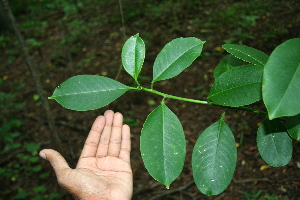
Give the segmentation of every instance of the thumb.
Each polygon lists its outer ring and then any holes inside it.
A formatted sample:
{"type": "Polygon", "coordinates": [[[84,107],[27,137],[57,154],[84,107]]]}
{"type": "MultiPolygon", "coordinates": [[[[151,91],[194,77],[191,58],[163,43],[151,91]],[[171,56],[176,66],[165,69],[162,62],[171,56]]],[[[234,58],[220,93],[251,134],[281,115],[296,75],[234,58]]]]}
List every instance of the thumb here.
{"type": "Polygon", "coordinates": [[[41,151],[40,150],[39,156],[43,158],[44,159],[48,160],[52,166],[56,174],[57,178],[59,178],[64,175],[65,170],[70,168],[68,164],[62,155],[58,152],[54,150],[50,149],[45,149],[41,151]]]}

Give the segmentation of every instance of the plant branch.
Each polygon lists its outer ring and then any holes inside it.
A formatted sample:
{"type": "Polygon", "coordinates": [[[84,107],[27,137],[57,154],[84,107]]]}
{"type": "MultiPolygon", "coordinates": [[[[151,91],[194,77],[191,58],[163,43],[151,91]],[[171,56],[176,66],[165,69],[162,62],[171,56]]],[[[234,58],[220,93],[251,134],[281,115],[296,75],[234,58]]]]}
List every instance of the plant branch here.
{"type": "MultiPolygon", "coordinates": [[[[122,23],[122,29],[123,37],[123,41],[124,43],[126,39],[126,35],[125,24],[123,11],[122,4],[121,0],[119,0],[119,5],[121,17],[122,23]]],[[[123,67],[122,63],[121,63],[119,68],[118,71],[117,76],[116,74],[115,80],[118,80],[120,74],[123,67]]]]}
{"type": "Polygon", "coordinates": [[[37,91],[41,99],[43,105],[46,112],[47,117],[49,126],[53,134],[53,136],[57,145],[61,143],[58,133],[57,129],[54,122],[54,118],[51,111],[49,103],[46,98],[44,94],[43,88],[39,77],[33,63],[29,54],[29,51],[27,47],[24,39],[17,25],[16,21],[12,12],[9,5],[8,0],[2,0],[2,4],[5,11],[8,16],[16,36],[17,36],[19,42],[21,47],[22,52],[25,58],[25,61],[30,72],[36,85],[37,91]]]}
{"type": "Polygon", "coordinates": [[[213,102],[200,100],[192,99],[171,95],[157,91],[157,90],[147,88],[140,86],[136,88],[134,87],[130,87],[130,89],[141,90],[159,95],[165,98],[167,98],[179,100],[188,102],[197,103],[201,104],[208,105],[218,106],[230,109],[234,109],[247,111],[267,116],[267,112],[261,111],[262,110],[258,110],[251,108],[242,106],[238,107],[233,107],[220,105],[213,102]]]}
{"type": "Polygon", "coordinates": [[[181,97],[176,96],[167,94],[157,91],[153,89],[143,88],[145,87],[140,87],[141,90],[153,93],[159,95],[163,97],[168,98],[179,100],[195,103],[210,105],[213,105],[213,103],[211,102],[198,100],[192,99],[181,97]]]}

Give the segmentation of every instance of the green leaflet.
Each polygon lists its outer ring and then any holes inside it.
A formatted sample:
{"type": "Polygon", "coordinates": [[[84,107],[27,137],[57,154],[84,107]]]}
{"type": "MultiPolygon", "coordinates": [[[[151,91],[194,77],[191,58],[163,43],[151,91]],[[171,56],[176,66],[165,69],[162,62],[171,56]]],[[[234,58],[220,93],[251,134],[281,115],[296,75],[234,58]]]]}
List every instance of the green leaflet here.
{"type": "Polygon", "coordinates": [[[236,165],[237,157],[237,153],[235,141],[233,134],[231,130],[223,120],[219,120],[204,130],[198,139],[193,150],[192,159],[192,167],[194,179],[196,184],[198,188],[203,194],[210,195],[217,195],[224,191],[227,187],[231,181],[233,176],[236,165]]]}
{"type": "Polygon", "coordinates": [[[142,131],[140,139],[140,146],[142,158],[146,168],[152,177],[163,184],[168,188],[173,181],[178,177],[182,170],[184,163],[185,156],[186,152],[186,143],[184,135],[183,129],[179,120],[173,112],[163,103],[150,113],[145,122],[142,131]]]}
{"type": "Polygon", "coordinates": [[[205,42],[193,37],[188,38],[178,38],[173,40],[166,45],[157,56],[154,63],[153,70],[153,78],[152,83],[162,80],[168,79],[176,76],[182,72],[185,69],[190,66],[195,59],[201,54],[203,45],[205,42]]]}
{"type": "Polygon", "coordinates": [[[236,107],[250,104],[257,101],[261,100],[261,85],[263,69],[263,66],[247,65],[236,67],[230,70],[225,72],[216,79],[207,98],[220,105],[236,107]]]}
{"type": "Polygon", "coordinates": [[[269,56],[261,51],[245,45],[228,44],[224,44],[222,47],[228,52],[240,59],[253,64],[256,65],[265,65],[269,57],[269,56]]]}
{"type": "Polygon", "coordinates": [[[240,66],[243,65],[243,61],[232,55],[228,55],[224,57],[217,66],[214,71],[214,77],[215,79],[219,77],[219,76],[225,72],[230,70],[234,67],[240,66]]]}
{"type": "Polygon", "coordinates": [[[125,43],[122,49],[122,53],[121,55],[122,59],[122,63],[124,67],[125,70],[137,81],[138,76],[141,71],[145,56],[145,45],[143,41],[139,36],[137,33],[135,36],[131,36],[125,43]]]}
{"type": "Polygon", "coordinates": [[[265,162],[273,167],[277,167],[287,165],[290,160],[292,156],[292,149],[293,151],[292,141],[287,132],[285,127],[277,120],[271,120],[265,119],[258,129],[257,136],[257,144],[259,152],[265,162]]]}
{"type": "Polygon", "coordinates": [[[299,141],[300,141],[300,114],[299,114],[295,116],[285,117],[287,130],[288,130],[289,135],[293,138],[299,141]]]}
{"type": "Polygon", "coordinates": [[[269,114],[269,118],[272,119],[283,116],[292,116],[296,115],[300,113],[300,102],[299,104],[300,95],[300,38],[296,38],[287,41],[276,47],[265,66],[264,70],[263,81],[263,91],[262,89],[263,100],[267,108],[269,114]]]}
{"type": "Polygon", "coordinates": [[[73,110],[81,111],[92,110],[105,106],[113,101],[129,90],[129,87],[119,82],[109,78],[101,76],[93,75],[79,75],[71,78],[67,80],[58,86],[55,90],[53,94],[49,99],[54,99],[64,107],[73,110]]]}

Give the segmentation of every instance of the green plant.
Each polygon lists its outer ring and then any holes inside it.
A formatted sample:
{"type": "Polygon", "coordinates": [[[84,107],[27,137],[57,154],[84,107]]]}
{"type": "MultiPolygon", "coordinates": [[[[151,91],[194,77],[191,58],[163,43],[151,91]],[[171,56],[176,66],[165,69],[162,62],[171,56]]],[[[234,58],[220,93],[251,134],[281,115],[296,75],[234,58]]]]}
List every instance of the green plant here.
{"type": "Polygon", "coordinates": [[[20,96],[20,91],[25,88],[23,83],[14,90],[12,90],[8,87],[17,82],[1,80],[0,78],[0,84],[1,88],[5,88],[3,92],[0,92],[0,107],[1,111],[0,116],[0,138],[1,144],[0,155],[1,159],[0,176],[0,181],[5,183],[1,189],[0,196],[8,200],[7,195],[13,196],[13,199],[45,199],[52,200],[60,195],[57,193],[47,194],[48,192],[43,185],[37,186],[30,189],[21,187],[16,190],[14,184],[17,182],[22,182],[26,179],[30,179],[35,173],[40,173],[39,177],[35,175],[38,179],[43,180],[50,175],[46,173],[41,173],[42,168],[38,161],[39,161],[38,152],[40,149],[40,144],[32,142],[30,143],[22,142],[21,138],[22,134],[22,130],[21,129],[24,122],[16,118],[14,114],[9,114],[7,111],[14,113],[18,112],[22,109],[22,105],[16,101],[16,97],[20,96]],[[4,92],[6,90],[9,92],[4,92]]]}
{"type": "Polygon", "coordinates": [[[260,191],[254,191],[256,190],[252,191],[252,193],[244,193],[245,196],[247,200],[280,200],[278,199],[283,200],[285,200],[285,198],[278,196],[277,196],[274,194],[269,195],[268,193],[262,194],[262,193],[261,189],[260,191]]]}
{"type": "MultiPolygon", "coordinates": [[[[163,93],[154,89],[154,83],[175,77],[191,64],[201,53],[204,42],[196,38],[178,38],[167,44],[157,56],[153,66],[153,77],[150,88],[143,87],[138,80],[143,64],[145,56],[145,44],[138,34],[129,38],[124,45],[122,52],[122,62],[125,69],[136,82],[137,87],[131,87],[106,77],[93,75],[78,75],[67,80],[57,87],[50,99],[54,99],[63,106],[69,109],[81,111],[97,109],[110,103],[129,90],[150,92],[162,96],[162,100],[159,106],[150,113],[145,122],[141,132],[140,145],[142,158],[145,166],[153,178],[164,184],[168,189],[172,182],[180,175],[184,164],[186,143],[183,128],[178,118],[167,106],[164,100],[168,98],[207,105],[224,107],[228,109],[239,109],[267,116],[261,124],[257,132],[257,147],[264,161],[273,167],[284,166],[290,161],[292,154],[292,138],[300,141],[300,108],[299,104],[300,90],[300,38],[291,39],[278,46],[270,56],[256,49],[242,45],[226,44],[222,47],[231,54],[225,57],[215,69],[214,74],[215,80],[206,100],[195,100],[163,93]],[[261,100],[264,102],[267,111],[258,110],[245,106],[261,100]]],[[[224,191],[231,181],[236,166],[237,154],[235,138],[225,120],[226,110],[217,122],[205,129],[196,142],[192,155],[192,169],[195,182],[199,190],[206,195],[216,195],[224,191]]]]}
{"type": "Polygon", "coordinates": [[[8,64],[9,64],[13,63],[19,54],[19,51],[17,47],[18,47],[18,43],[13,36],[9,35],[0,35],[0,49],[4,49],[3,50],[7,57],[7,60],[8,64]]]}
{"type": "Polygon", "coordinates": [[[254,200],[258,199],[262,192],[263,191],[252,191],[252,193],[244,193],[245,196],[247,200],[254,200]]]}

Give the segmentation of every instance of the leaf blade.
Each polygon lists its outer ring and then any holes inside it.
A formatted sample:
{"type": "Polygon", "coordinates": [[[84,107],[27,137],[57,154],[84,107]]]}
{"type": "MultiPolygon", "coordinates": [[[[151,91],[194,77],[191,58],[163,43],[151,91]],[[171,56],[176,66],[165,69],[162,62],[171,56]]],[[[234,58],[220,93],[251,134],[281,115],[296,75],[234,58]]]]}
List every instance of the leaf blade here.
{"type": "Polygon", "coordinates": [[[236,67],[230,70],[225,72],[217,78],[213,84],[208,96],[208,100],[209,99],[216,103],[220,105],[236,107],[250,104],[257,101],[261,100],[261,86],[263,71],[263,66],[247,65],[236,67]]]}
{"type": "Polygon", "coordinates": [[[234,136],[230,129],[227,125],[223,120],[219,120],[205,129],[198,139],[193,150],[192,159],[192,167],[194,179],[196,184],[198,188],[203,194],[210,195],[217,195],[224,191],[227,187],[231,181],[233,176],[236,164],[237,158],[237,153],[234,136]]]}
{"type": "Polygon", "coordinates": [[[142,131],[140,139],[140,147],[143,160],[146,168],[151,176],[158,181],[164,184],[168,188],[172,181],[176,179],[181,172],[183,167],[186,149],[186,144],[183,129],[179,120],[173,112],[164,104],[162,104],[150,113],[145,122],[142,131]]]}
{"type": "Polygon", "coordinates": [[[68,109],[80,111],[93,110],[104,106],[110,103],[116,99],[129,90],[129,87],[119,82],[109,78],[95,75],[79,75],[72,77],[61,84],[56,88],[53,94],[49,99],[54,99],[60,104],[64,107],[68,109]]]}
{"type": "Polygon", "coordinates": [[[121,58],[122,56],[122,63],[124,67],[124,68],[127,72],[129,74],[136,80],[137,80],[138,76],[141,71],[142,67],[145,57],[145,45],[143,41],[139,36],[137,33],[135,36],[131,36],[125,43],[122,49],[121,58]]]}
{"type": "Polygon", "coordinates": [[[254,48],[246,46],[246,45],[229,44],[225,44],[221,47],[223,48],[228,52],[240,59],[241,59],[247,62],[251,63],[255,65],[265,65],[269,57],[268,55],[254,48]]]}
{"type": "Polygon", "coordinates": [[[263,83],[263,88],[262,92],[263,96],[263,100],[267,108],[269,114],[269,118],[272,119],[283,116],[292,116],[296,115],[300,113],[300,103],[299,105],[300,91],[300,38],[294,38],[283,43],[275,48],[270,57],[264,68],[263,83]]]}
{"type": "Polygon", "coordinates": [[[295,116],[285,117],[286,125],[289,135],[293,138],[299,141],[300,141],[300,114],[299,114],[295,116]]]}
{"type": "Polygon", "coordinates": [[[166,45],[164,47],[161,51],[157,56],[154,63],[153,70],[153,78],[152,83],[157,81],[164,80],[174,77],[181,73],[184,69],[191,65],[194,60],[201,54],[203,45],[205,42],[200,40],[196,38],[191,37],[189,38],[178,38],[173,40],[166,45]]]}
{"type": "Polygon", "coordinates": [[[270,165],[274,167],[285,166],[290,160],[292,156],[292,141],[287,132],[285,127],[277,120],[271,120],[265,119],[258,129],[257,136],[257,144],[259,152],[265,162],[270,165]]]}
{"type": "Polygon", "coordinates": [[[222,74],[227,71],[228,71],[234,67],[240,66],[243,65],[243,61],[240,59],[232,55],[228,55],[224,57],[217,66],[214,71],[214,77],[215,79],[219,77],[222,74]]]}

